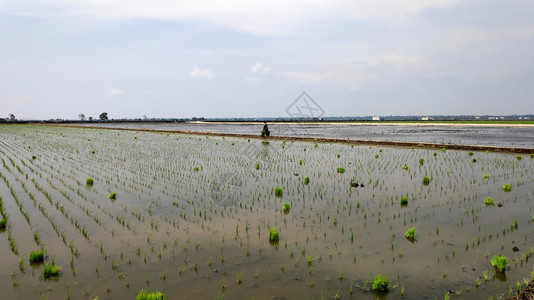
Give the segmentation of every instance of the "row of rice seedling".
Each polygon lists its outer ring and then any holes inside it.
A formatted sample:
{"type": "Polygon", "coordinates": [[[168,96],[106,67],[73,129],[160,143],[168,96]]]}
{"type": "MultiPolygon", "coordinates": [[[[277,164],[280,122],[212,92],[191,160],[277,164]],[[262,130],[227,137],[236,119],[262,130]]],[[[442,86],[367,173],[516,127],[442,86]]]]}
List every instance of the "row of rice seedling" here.
{"type": "MultiPolygon", "coordinates": [[[[531,161],[500,154],[426,150],[352,146],[340,144],[281,142],[229,138],[46,127],[14,127],[1,135],[1,147],[15,163],[5,160],[16,175],[30,181],[26,186],[40,204],[57,213],[75,242],[86,244],[89,235],[90,250],[80,246],[80,257],[91,257],[89,264],[75,258],[77,280],[83,279],[89,286],[80,287],[82,293],[134,297],[143,289],[163,291],[171,296],[201,294],[208,297],[242,295],[296,296],[292,290],[302,291],[298,296],[323,294],[330,297],[345,297],[377,275],[391,278],[389,293],[417,297],[423,293],[439,296],[446,290],[466,290],[480,279],[478,270],[490,269],[492,255],[504,255],[518,262],[509,264],[504,274],[515,281],[528,266],[529,249],[518,244],[528,242],[527,221],[530,212],[514,210],[514,202],[527,205],[532,181],[531,161]],[[444,287],[442,291],[419,291],[418,283],[429,279],[428,285],[444,287]],[[413,227],[416,234],[410,241],[402,234],[413,227]],[[277,232],[278,242],[270,243],[270,228],[277,232]],[[114,277],[107,285],[98,284],[99,277],[114,277]],[[520,245],[520,255],[512,252],[510,244],[520,245]],[[513,185],[512,191],[506,192],[501,188],[504,183],[513,185]],[[495,205],[486,206],[484,200],[489,196],[495,205]],[[86,185],[89,177],[93,179],[93,185],[86,185]],[[424,266],[431,266],[433,271],[428,273],[424,266]],[[456,277],[464,284],[449,280],[456,277]],[[107,197],[116,192],[116,200],[107,197]]],[[[486,296],[503,289],[502,276],[496,273],[495,278],[467,292],[486,296]]],[[[18,276],[19,285],[24,286],[31,279],[18,276]]],[[[364,289],[362,297],[372,298],[373,294],[364,289]]],[[[62,279],[72,276],[62,271],[62,279]]]]}

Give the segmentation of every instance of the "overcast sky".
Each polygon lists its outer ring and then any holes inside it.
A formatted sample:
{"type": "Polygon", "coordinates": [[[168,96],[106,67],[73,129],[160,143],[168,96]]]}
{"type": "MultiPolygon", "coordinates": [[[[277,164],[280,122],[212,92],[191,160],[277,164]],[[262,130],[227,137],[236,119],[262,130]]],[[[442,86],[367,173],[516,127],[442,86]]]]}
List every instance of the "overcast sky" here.
{"type": "Polygon", "coordinates": [[[77,118],[79,113],[95,117],[106,110],[110,118],[165,117],[286,117],[286,109],[305,90],[329,116],[456,114],[534,114],[534,2],[522,0],[473,0],[465,1],[443,0],[277,0],[261,1],[239,0],[7,0],[0,0],[0,118],[12,113],[19,119],[77,118]]]}

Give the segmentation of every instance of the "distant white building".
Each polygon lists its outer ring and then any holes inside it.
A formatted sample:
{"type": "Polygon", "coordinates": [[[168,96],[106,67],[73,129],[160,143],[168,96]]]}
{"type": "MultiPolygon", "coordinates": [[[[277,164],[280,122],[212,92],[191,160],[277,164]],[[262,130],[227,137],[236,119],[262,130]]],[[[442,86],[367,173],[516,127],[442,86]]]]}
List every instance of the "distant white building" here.
{"type": "Polygon", "coordinates": [[[372,121],[380,121],[380,116],[372,116],[372,121]]]}
{"type": "Polygon", "coordinates": [[[431,117],[427,116],[421,118],[422,121],[426,121],[433,120],[431,117]]]}

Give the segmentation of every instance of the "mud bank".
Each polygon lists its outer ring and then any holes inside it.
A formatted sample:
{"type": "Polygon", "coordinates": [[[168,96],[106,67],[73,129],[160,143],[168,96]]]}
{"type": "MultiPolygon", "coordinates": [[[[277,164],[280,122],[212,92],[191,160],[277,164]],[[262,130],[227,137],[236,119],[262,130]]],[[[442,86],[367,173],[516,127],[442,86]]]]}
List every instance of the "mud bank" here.
{"type": "MultiPolygon", "coordinates": [[[[484,151],[503,153],[529,154],[534,153],[534,149],[529,148],[494,146],[474,145],[463,145],[439,143],[402,142],[392,141],[363,140],[351,139],[327,138],[300,137],[280,136],[272,136],[266,139],[275,140],[289,140],[309,142],[340,143],[360,145],[375,145],[382,146],[405,147],[411,147],[427,149],[441,149],[469,151],[486,152],[484,151]]],[[[130,131],[136,131],[160,133],[172,133],[213,136],[224,136],[242,138],[264,139],[260,135],[224,133],[216,133],[208,131],[202,132],[178,130],[163,130],[142,128],[138,128],[102,127],[65,124],[47,124],[46,126],[72,127],[115,130],[130,131]]]]}

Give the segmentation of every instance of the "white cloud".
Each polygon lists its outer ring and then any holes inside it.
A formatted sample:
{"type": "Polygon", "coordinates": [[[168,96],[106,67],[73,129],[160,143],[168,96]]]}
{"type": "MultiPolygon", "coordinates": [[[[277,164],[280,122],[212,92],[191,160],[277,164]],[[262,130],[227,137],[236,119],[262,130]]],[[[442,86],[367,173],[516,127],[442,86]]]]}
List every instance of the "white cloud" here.
{"type": "Polygon", "coordinates": [[[192,78],[199,78],[210,79],[214,77],[209,69],[202,69],[196,66],[194,66],[190,74],[192,78]]]}
{"type": "Polygon", "coordinates": [[[198,0],[194,1],[172,0],[28,0],[24,1],[11,1],[2,8],[0,1],[0,12],[29,16],[50,16],[52,12],[58,15],[92,16],[100,18],[115,19],[137,18],[170,20],[172,19],[205,21],[222,25],[241,31],[262,35],[289,35],[299,31],[306,23],[353,20],[360,18],[402,18],[407,15],[417,13],[428,7],[439,7],[454,4],[458,0],[377,0],[373,1],[363,0],[274,0],[266,1],[232,0],[223,1],[215,0],[198,0]]]}
{"type": "Polygon", "coordinates": [[[256,63],[255,65],[251,67],[251,71],[255,73],[269,73],[271,69],[271,67],[265,66],[260,63],[256,63]]]}
{"type": "Polygon", "coordinates": [[[109,91],[108,94],[109,97],[121,97],[125,94],[124,93],[121,89],[113,89],[109,91]]]}
{"type": "Polygon", "coordinates": [[[431,72],[435,70],[437,66],[436,64],[424,58],[415,56],[408,56],[393,54],[388,54],[383,57],[382,60],[385,63],[393,64],[398,71],[403,71],[426,72],[431,72]]]}
{"type": "Polygon", "coordinates": [[[245,77],[244,80],[250,82],[256,82],[260,80],[256,77],[245,77]]]}

